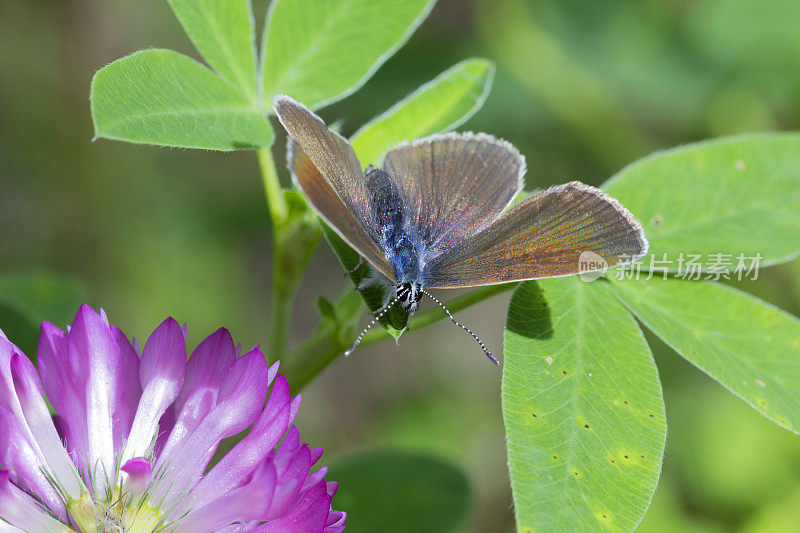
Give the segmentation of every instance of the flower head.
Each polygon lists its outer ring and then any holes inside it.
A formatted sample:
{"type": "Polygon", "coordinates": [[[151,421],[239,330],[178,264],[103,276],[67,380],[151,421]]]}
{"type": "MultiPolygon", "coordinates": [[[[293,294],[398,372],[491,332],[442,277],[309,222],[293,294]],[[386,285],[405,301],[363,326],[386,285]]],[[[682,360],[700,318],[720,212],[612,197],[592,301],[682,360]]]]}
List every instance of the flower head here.
{"type": "Polygon", "coordinates": [[[186,362],[186,329],[170,318],[162,322],[140,350],[119,329],[110,325],[105,315],[83,305],[66,332],[46,322],[42,325],[37,356],[38,370],[22,352],[0,332],[0,531],[12,525],[22,531],[145,532],[157,531],[218,532],[260,531],[335,532],[344,530],[345,514],[331,509],[331,500],[338,484],[325,481],[326,467],[310,471],[324,451],[300,442],[298,430],[292,425],[302,398],[291,396],[286,379],[277,373],[277,363],[270,368],[258,346],[240,357],[228,331],[222,328],[201,342],[186,362]],[[248,430],[248,434],[209,469],[221,440],[248,430]],[[50,414],[43,392],[56,414],[50,414]]]}

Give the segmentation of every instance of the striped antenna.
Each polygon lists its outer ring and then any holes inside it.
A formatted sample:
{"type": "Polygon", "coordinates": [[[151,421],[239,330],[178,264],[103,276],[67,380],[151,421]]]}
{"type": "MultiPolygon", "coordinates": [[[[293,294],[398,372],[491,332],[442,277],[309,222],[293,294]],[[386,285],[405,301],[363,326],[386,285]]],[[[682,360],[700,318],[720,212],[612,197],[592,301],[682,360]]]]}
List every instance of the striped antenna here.
{"type": "Polygon", "coordinates": [[[352,353],[360,343],[370,328],[376,324],[385,314],[391,307],[395,303],[398,301],[398,297],[395,297],[386,304],[383,308],[379,310],[375,316],[362,331],[351,346],[344,352],[345,357],[349,357],[352,353]]]}
{"type": "Polygon", "coordinates": [[[444,304],[435,297],[423,289],[420,291],[429,297],[444,310],[453,323],[464,330],[471,335],[473,339],[477,342],[485,354],[495,365],[499,366],[499,362],[487,348],[483,342],[468,328],[462,324],[456,321],[451,313],[444,304]]]}

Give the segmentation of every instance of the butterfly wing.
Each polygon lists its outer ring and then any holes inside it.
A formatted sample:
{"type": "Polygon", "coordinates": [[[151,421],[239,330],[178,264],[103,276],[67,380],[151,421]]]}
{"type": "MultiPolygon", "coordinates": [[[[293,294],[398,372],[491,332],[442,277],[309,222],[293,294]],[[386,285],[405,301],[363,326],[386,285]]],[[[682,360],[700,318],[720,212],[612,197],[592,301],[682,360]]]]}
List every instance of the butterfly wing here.
{"type": "Polygon", "coordinates": [[[336,232],[340,237],[365,258],[382,274],[392,281],[393,273],[371,233],[378,232],[367,204],[370,197],[365,190],[363,175],[360,164],[351,145],[342,137],[328,128],[321,119],[301,104],[286,96],[277,96],[274,101],[274,107],[278,117],[295,142],[290,140],[287,149],[287,163],[295,181],[310,201],[314,209],[336,232]]]}
{"type": "Polygon", "coordinates": [[[482,133],[450,133],[431,136],[397,146],[386,153],[383,162],[384,169],[394,177],[401,189],[411,217],[416,223],[418,233],[432,253],[447,250],[454,244],[479,231],[496,219],[522,189],[525,166],[524,158],[511,144],[482,133]]]}
{"type": "Polygon", "coordinates": [[[619,202],[598,189],[575,181],[529,197],[482,231],[428,262],[424,274],[429,288],[452,288],[494,284],[532,279],[578,274],[580,257],[583,252],[592,252],[600,256],[611,266],[634,260],[647,252],[648,244],[641,226],[619,202]]]}

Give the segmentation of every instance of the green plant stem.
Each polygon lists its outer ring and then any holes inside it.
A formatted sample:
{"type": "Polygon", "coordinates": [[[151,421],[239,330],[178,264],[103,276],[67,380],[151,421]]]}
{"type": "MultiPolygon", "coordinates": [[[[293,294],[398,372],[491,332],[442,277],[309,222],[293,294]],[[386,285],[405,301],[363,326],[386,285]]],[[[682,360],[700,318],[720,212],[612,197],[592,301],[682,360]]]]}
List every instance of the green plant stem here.
{"type": "MultiPolygon", "coordinates": [[[[288,380],[292,391],[299,391],[335,360],[343,355],[345,349],[353,342],[357,330],[351,329],[343,331],[329,320],[323,320],[300,348],[293,353],[288,364],[280,370],[288,380]]],[[[517,284],[507,284],[482,287],[445,303],[452,314],[493,296],[513,289],[517,284]]],[[[414,331],[435,323],[448,317],[445,312],[438,308],[417,315],[410,321],[409,330],[414,331]]],[[[384,328],[376,327],[364,337],[361,346],[393,338],[384,328]]],[[[336,303],[338,307],[345,297],[336,303]]]]}
{"type": "Polygon", "coordinates": [[[257,151],[257,155],[266,197],[267,204],[273,227],[273,268],[271,290],[271,299],[268,337],[267,358],[271,363],[281,358],[285,350],[288,340],[292,303],[293,290],[286,282],[284,278],[283,258],[284,254],[283,247],[284,243],[283,232],[288,216],[288,210],[280,184],[271,148],[263,148],[257,151]]]}
{"type": "Polygon", "coordinates": [[[272,153],[271,148],[262,148],[257,151],[257,155],[268,207],[273,224],[274,231],[277,233],[278,229],[286,220],[288,216],[288,211],[281,187],[272,153]]]}
{"type": "Polygon", "coordinates": [[[293,303],[294,290],[284,290],[283,277],[278,273],[279,267],[279,254],[274,250],[272,285],[269,325],[269,335],[268,339],[267,359],[271,363],[283,358],[288,340],[293,303]]]}

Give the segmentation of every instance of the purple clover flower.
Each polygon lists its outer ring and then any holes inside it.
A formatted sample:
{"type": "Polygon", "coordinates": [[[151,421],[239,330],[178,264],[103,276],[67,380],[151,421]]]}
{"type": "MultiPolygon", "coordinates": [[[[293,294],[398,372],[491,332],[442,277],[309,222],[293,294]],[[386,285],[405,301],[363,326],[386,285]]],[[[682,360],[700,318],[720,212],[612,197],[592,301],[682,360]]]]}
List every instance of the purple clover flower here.
{"type": "Polygon", "coordinates": [[[36,368],[0,331],[0,531],[59,531],[148,533],[152,531],[201,532],[343,532],[346,514],[331,509],[331,500],[339,484],[325,480],[326,466],[310,472],[324,451],[300,442],[298,430],[292,425],[302,397],[291,397],[286,379],[277,373],[278,363],[269,368],[258,346],[239,357],[229,332],[222,327],[203,341],[186,361],[186,329],[169,317],[154,331],[140,352],[117,327],[110,326],[106,316],[83,305],[66,333],[48,322],[42,323],[36,368]],[[249,433],[210,469],[206,470],[221,440],[249,429],[249,433]],[[46,394],[57,415],[53,417],[42,395],[46,394]]]}

